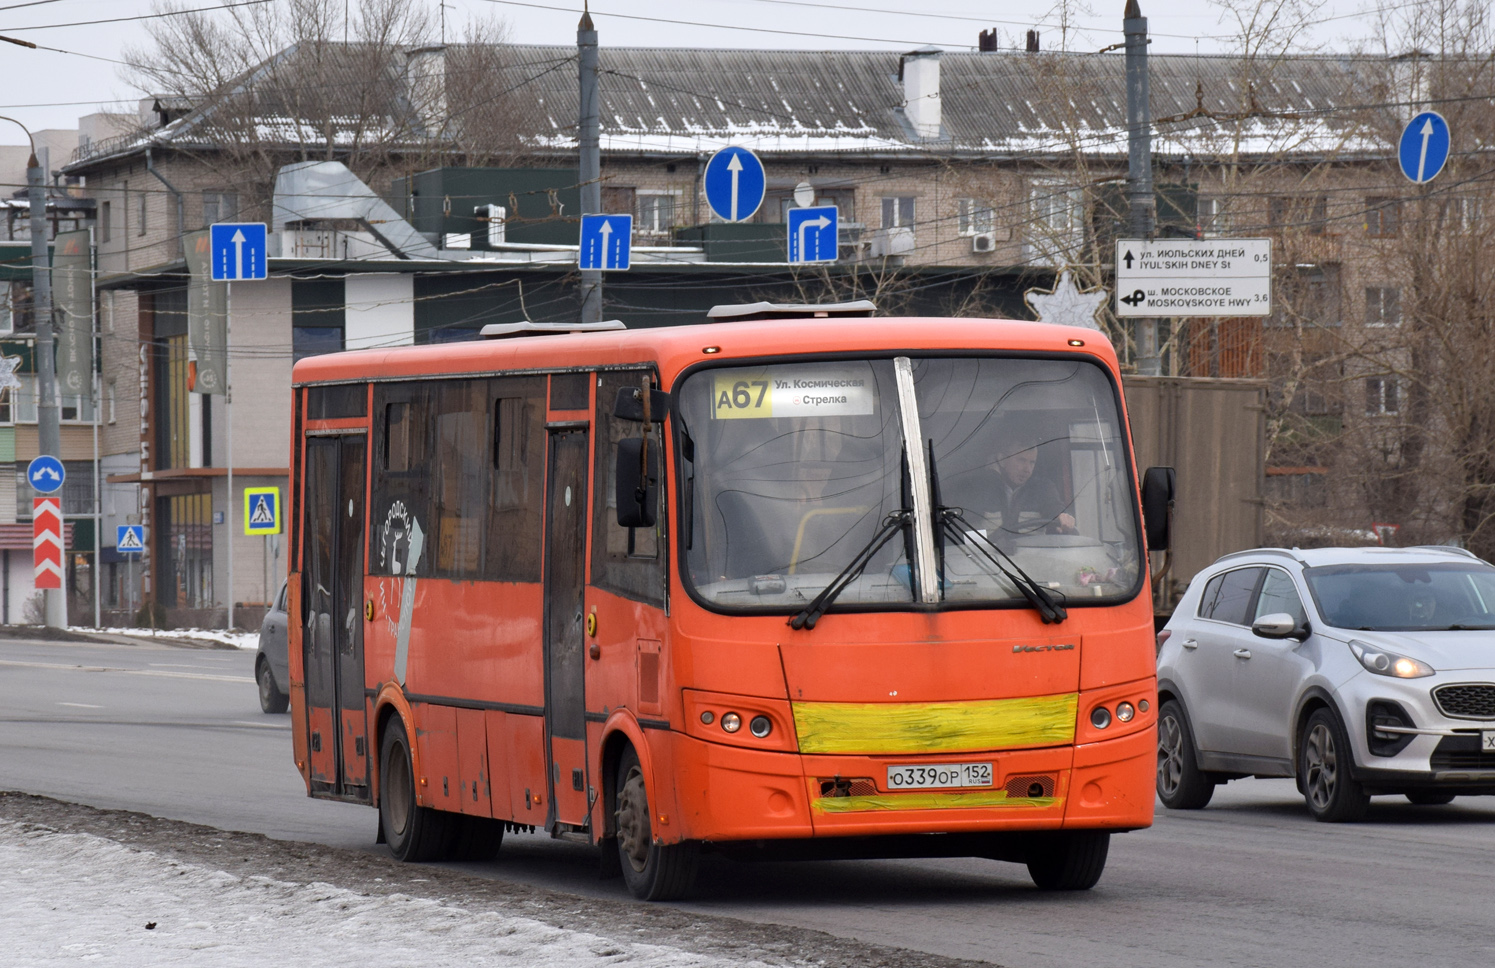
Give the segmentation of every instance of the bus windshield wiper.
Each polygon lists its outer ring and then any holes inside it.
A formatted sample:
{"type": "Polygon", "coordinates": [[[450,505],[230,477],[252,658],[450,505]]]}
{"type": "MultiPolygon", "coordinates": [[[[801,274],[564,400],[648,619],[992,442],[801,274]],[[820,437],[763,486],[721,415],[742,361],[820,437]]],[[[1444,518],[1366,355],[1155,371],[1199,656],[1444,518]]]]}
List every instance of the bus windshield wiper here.
{"type": "Polygon", "coordinates": [[[815,625],[846,587],[859,576],[879,550],[897,533],[911,524],[913,516],[912,509],[901,508],[887,515],[878,531],[848,564],[804,609],[792,617],[788,624],[795,629],[814,629],[815,625]]]}
{"type": "Polygon", "coordinates": [[[1020,568],[1012,558],[992,541],[981,536],[979,531],[965,518],[960,508],[942,506],[935,508],[942,532],[956,543],[979,552],[981,557],[1017,588],[1024,597],[1038,612],[1043,624],[1058,624],[1067,618],[1067,609],[1054,599],[1049,591],[1020,568]]]}

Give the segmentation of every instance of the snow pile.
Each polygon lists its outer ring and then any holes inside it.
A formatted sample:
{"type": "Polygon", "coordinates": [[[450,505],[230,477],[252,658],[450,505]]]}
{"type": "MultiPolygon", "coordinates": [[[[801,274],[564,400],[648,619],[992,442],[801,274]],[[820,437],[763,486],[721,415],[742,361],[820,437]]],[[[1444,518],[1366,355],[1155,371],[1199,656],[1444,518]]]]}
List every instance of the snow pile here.
{"type": "Polygon", "coordinates": [[[101,965],[147,968],[283,965],[421,965],[425,968],[547,965],[556,968],[612,965],[693,968],[763,963],[728,961],[666,947],[614,941],[595,935],[550,926],[532,919],[465,910],[431,899],[401,894],[363,894],[316,882],[300,884],[256,876],[243,877],[210,868],[178,862],[89,835],[61,833],[32,825],[0,820],[0,897],[5,897],[3,939],[6,962],[40,968],[90,962],[101,965]]]}
{"type": "Polygon", "coordinates": [[[190,639],[220,643],[241,649],[254,650],[258,648],[259,631],[238,631],[206,629],[188,629],[154,630],[147,628],[95,628],[87,626],[72,626],[70,630],[85,633],[103,633],[129,636],[137,638],[148,638],[159,637],[177,639],[190,639]]]}

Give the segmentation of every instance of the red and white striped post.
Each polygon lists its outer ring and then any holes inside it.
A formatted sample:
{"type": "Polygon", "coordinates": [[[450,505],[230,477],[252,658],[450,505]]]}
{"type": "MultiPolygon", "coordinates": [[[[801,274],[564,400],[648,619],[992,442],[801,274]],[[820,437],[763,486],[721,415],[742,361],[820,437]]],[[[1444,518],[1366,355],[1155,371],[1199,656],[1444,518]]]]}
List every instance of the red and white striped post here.
{"type": "Polygon", "coordinates": [[[63,556],[64,552],[63,521],[60,496],[34,498],[33,535],[35,589],[61,589],[63,585],[63,556]]]}

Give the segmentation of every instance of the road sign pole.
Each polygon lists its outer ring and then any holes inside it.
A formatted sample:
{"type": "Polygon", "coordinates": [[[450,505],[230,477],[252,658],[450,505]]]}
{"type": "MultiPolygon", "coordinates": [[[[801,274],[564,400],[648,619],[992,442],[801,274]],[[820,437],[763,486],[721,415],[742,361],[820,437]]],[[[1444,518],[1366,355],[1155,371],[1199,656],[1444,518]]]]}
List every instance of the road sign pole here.
{"type": "MultiPolygon", "coordinates": [[[[577,30],[579,63],[579,166],[581,215],[601,214],[599,86],[598,69],[598,34],[588,12],[584,11],[577,30]]],[[[603,318],[602,287],[602,271],[594,269],[581,269],[580,322],[600,322],[603,318]]],[[[608,261],[604,246],[602,264],[606,265],[608,261]]]]}
{"type": "MultiPolygon", "coordinates": [[[[47,242],[45,173],[33,150],[28,162],[27,181],[30,209],[30,227],[32,255],[33,310],[36,334],[36,363],[38,398],[38,449],[40,454],[60,457],[60,423],[55,370],[50,263],[47,242]]],[[[65,588],[44,591],[45,625],[54,628],[65,628],[67,624],[65,588]]]]}
{"type": "Polygon", "coordinates": [[[234,628],[234,532],[233,515],[235,500],[234,492],[233,461],[231,353],[232,282],[226,284],[226,302],[227,314],[225,330],[224,362],[225,372],[225,423],[227,475],[227,489],[225,519],[227,538],[227,578],[228,582],[227,609],[227,626],[230,631],[234,628]]]}
{"type": "MultiPolygon", "coordinates": [[[[1147,19],[1141,13],[1137,0],[1128,0],[1124,11],[1125,63],[1129,141],[1128,189],[1130,232],[1134,238],[1149,240],[1153,237],[1156,201],[1153,188],[1151,156],[1147,19]]],[[[1140,375],[1152,376],[1161,374],[1161,364],[1157,341],[1157,320],[1152,318],[1137,319],[1135,326],[1137,370],[1140,375]]]]}

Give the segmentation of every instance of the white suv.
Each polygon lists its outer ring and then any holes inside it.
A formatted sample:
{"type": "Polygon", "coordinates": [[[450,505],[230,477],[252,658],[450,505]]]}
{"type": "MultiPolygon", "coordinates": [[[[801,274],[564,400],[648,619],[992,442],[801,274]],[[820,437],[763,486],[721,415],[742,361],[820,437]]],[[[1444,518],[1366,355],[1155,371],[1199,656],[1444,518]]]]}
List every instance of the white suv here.
{"type": "Polygon", "coordinates": [[[1452,548],[1331,548],[1310,550],[1262,549],[1225,556],[1197,575],[1158,639],[1159,739],[1157,792],[1171,809],[1202,809],[1219,783],[1242,777],[1295,777],[1312,815],[1323,822],[1361,819],[1372,795],[1399,794],[1418,804],[1444,804],[1458,795],[1495,794],[1495,568],[1468,553],[1452,548]]]}

